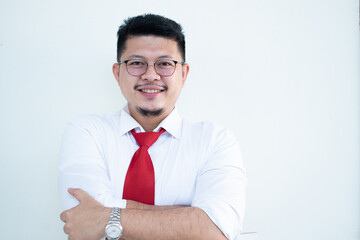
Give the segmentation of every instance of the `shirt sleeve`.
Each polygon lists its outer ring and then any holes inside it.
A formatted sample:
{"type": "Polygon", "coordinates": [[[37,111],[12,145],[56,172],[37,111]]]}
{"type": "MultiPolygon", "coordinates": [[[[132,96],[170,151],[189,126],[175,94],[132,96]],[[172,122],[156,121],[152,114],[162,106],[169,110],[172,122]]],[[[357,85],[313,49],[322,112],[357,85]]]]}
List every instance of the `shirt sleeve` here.
{"type": "Polygon", "coordinates": [[[195,195],[192,202],[192,206],[201,208],[211,219],[215,223],[228,239],[237,239],[242,230],[243,219],[245,207],[245,190],[247,181],[244,168],[242,162],[240,149],[237,141],[234,135],[227,130],[223,130],[210,137],[210,141],[205,162],[201,169],[200,169],[196,185],[195,195]]]}
{"type": "Polygon", "coordinates": [[[63,210],[67,210],[79,204],[78,200],[72,196],[67,191],[68,188],[81,188],[99,202],[108,207],[118,207],[125,208],[126,204],[126,200],[114,198],[111,189],[111,185],[108,174],[108,170],[105,157],[102,152],[101,141],[101,127],[97,126],[97,120],[90,116],[82,116],[70,122],[67,127],[64,133],[60,152],[58,186],[58,191],[63,210]]]}

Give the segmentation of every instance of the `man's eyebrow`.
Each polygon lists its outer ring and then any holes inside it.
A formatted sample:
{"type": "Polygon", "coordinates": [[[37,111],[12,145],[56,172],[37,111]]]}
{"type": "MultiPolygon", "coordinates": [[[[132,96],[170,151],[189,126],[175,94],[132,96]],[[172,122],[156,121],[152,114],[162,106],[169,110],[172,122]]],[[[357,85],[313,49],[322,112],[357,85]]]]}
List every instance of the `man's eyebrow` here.
{"type": "Polygon", "coordinates": [[[141,55],[134,54],[132,55],[131,55],[128,57],[129,59],[134,58],[138,58],[145,59],[145,57],[141,55]]]}
{"type": "Polygon", "coordinates": [[[167,58],[172,58],[172,56],[168,55],[161,55],[163,56],[159,56],[158,59],[167,58]]]}

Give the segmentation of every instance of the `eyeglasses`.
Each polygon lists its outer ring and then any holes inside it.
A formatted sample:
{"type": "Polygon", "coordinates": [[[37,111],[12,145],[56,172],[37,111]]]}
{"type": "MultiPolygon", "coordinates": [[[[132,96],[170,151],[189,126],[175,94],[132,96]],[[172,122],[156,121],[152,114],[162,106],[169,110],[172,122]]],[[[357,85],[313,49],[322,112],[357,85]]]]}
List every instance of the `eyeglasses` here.
{"type": "MultiPolygon", "coordinates": [[[[178,63],[182,65],[186,64],[185,62],[181,62],[173,60],[165,59],[159,59],[161,60],[157,60],[154,64],[154,68],[157,74],[163,77],[170,76],[175,72],[176,64],[179,64],[178,63]]],[[[123,63],[127,64],[126,65],[126,68],[128,73],[133,76],[140,76],[144,74],[147,70],[149,64],[145,61],[140,59],[128,59],[130,60],[120,61],[118,63],[119,65],[123,63]]]]}

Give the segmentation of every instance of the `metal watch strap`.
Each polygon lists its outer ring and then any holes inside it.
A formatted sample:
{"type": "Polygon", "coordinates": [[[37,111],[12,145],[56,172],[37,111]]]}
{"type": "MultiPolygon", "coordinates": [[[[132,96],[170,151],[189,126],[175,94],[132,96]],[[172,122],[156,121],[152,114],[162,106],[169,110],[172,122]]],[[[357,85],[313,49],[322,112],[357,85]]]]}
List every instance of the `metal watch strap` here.
{"type": "Polygon", "coordinates": [[[109,224],[112,223],[118,223],[119,225],[120,221],[120,214],[121,208],[115,207],[113,207],[111,212],[110,217],[109,224]]]}

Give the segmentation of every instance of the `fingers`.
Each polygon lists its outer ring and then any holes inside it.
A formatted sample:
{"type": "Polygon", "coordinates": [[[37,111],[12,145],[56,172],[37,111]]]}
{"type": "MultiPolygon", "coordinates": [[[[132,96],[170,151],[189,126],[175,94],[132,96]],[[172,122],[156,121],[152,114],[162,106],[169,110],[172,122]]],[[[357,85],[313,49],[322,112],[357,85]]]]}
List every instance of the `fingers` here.
{"type": "Polygon", "coordinates": [[[69,234],[70,232],[69,228],[67,224],[65,224],[63,228],[64,233],[69,234]]]}
{"type": "Polygon", "coordinates": [[[60,219],[65,223],[63,227],[63,230],[65,234],[69,235],[69,240],[70,239],[70,235],[68,234],[70,234],[71,230],[69,224],[70,223],[66,221],[71,220],[67,218],[71,216],[69,216],[69,211],[65,211],[60,214],[60,219]]]}
{"type": "Polygon", "coordinates": [[[65,223],[66,223],[67,215],[67,211],[65,211],[60,214],[60,219],[65,223]]]}
{"type": "Polygon", "coordinates": [[[81,202],[83,200],[89,197],[90,197],[85,191],[79,188],[69,188],[68,191],[69,193],[81,202]]]}

